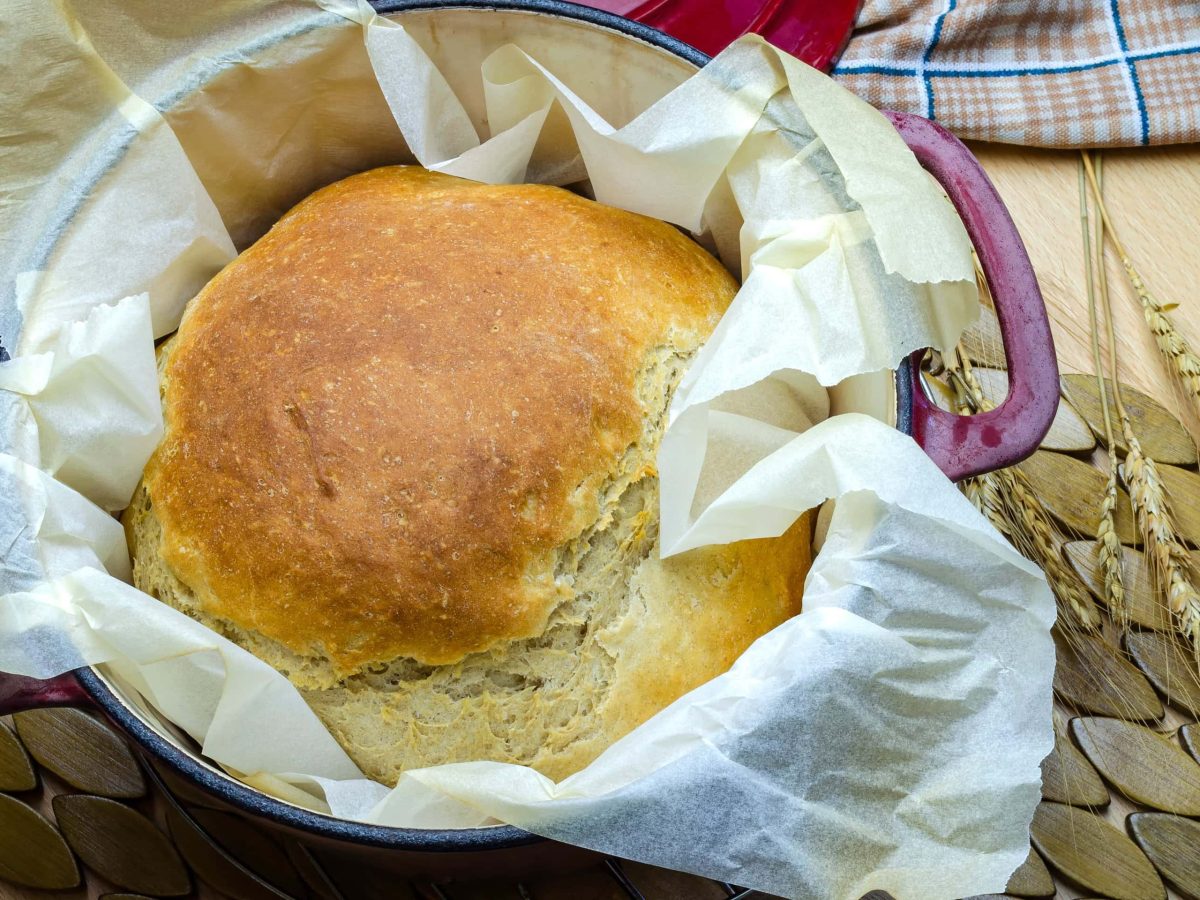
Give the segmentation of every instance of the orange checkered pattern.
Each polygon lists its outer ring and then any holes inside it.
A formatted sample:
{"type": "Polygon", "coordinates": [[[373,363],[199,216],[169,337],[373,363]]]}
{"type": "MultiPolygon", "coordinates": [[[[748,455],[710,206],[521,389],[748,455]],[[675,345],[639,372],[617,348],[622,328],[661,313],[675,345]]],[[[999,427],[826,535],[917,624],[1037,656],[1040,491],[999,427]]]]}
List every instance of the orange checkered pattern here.
{"type": "Polygon", "coordinates": [[[1200,0],[865,0],[854,36],[833,74],[842,84],[877,106],[911,112],[935,119],[962,137],[1048,147],[1115,147],[1200,141],[1200,0]]]}

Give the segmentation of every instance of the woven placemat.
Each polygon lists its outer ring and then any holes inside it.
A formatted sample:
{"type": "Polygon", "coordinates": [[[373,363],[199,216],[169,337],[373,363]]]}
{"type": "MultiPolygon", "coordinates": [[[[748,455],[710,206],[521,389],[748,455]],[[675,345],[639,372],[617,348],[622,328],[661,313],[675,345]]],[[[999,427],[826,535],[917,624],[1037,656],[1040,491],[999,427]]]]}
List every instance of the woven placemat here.
{"type": "MultiPolygon", "coordinates": [[[[0,718],[0,899],[182,897],[252,900],[287,897],[337,900],[379,896],[379,876],[337,866],[323,866],[319,857],[296,846],[287,847],[230,813],[180,805],[123,739],[95,714],[79,709],[49,709],[0,718]]],[[[633,900],[654,898],[726,900],[769,896],[690,875],[625,861],[607,860],[581,872],[516,882],[440,885],[389,879],[387,896],[417,900],[633,900]]]]}

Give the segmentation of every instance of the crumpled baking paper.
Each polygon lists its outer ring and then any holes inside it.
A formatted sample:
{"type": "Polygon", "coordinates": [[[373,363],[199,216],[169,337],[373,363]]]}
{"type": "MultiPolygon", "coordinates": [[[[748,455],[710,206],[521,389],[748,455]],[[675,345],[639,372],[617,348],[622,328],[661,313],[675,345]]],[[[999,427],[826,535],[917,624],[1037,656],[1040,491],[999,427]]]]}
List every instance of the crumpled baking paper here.
{"type": "MultiPolygon", "coordinates": [[[[268,6],[232,0],[215,11],[182,4],[163,45],[162,5],[131,0],[106,17],[107,3],[54,6],[32,30],[50,67],[9,51],[6,120],[76,135],[77,144],[17,157],[0,174],[0,188],[29,218],[0,205],[0,412],[1,670],[44,677],[96,663],[140,705],[195,738],[207,756],[256,787],[337,816],[419,827],[468,827],[500,820],[582,846],[796,897],[854,897],[875,888],[924,899],[998,891],[1027,852],[1028,824],[1039,793],[1039,761],[1051,747],[1052,601],[1041,575],[980,518],[908,437],[860,411],[887,409],[886,374],[913,348],[951,346],[976,309],[968,239],[948,203],[880,116],[823,77],[754,38],[742,39],[694,77],[579,24],[518,13],[414,12],[390,22],[347,0],[284,0],[268,6]],[[481,180],[577,184],[604,202],[663,218],[691,231],[742,278],[743,288],[676,394],[661,454],[663,552],[782,532],[802,511],[836,497],[829,527],[806,584],[804,612],[757,641],[729,672],[694,691],[613,746],[592,765],[557,785],[525,768],[480,761],[408,772],[394,790],[365,780],[284,678],[230,642],[131,587],[124,538],[116,519],[161,431],[152,339],[170,332],[195,290],[305,192],[357,170],[415,159],[429,167],[481,180]],[[34,237],[13,230],[23,220],[46,226],[34,237]]],[[[30,41],[28,19],[5,34],[30,41]]]]}

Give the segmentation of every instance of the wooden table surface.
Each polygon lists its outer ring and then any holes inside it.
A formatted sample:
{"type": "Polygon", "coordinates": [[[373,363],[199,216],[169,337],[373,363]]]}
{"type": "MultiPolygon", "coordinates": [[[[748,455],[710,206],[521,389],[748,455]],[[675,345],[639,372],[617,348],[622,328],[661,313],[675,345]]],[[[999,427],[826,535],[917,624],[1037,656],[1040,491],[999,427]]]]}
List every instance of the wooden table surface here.
{"type": "MultiPolygon", "coordinates": [[[[1200,146],[1108,151],[1104,155],[1104,197],[1118,233],[1152,293],[1161,301],[1181,304],[1172,315],[1185,335],[1200,349],[1200,160],[1200,146]]],[[[1082,238],[1079,217],[1078,152],[1048,151],[975,143],[971,147],[989,173],[1018,226],[1035,268],[1050,316],[1060,368],[1064,372],[1095,372],[1091,354],[1082,238]]],[[[1113,301],[1122,379],[1162,401],[1187,424],[1195,437],[1200,437],[1200,419],[1167,376],[1119,260],[1110,246],[1107,252],[1107,272],[1113,301]]]]}

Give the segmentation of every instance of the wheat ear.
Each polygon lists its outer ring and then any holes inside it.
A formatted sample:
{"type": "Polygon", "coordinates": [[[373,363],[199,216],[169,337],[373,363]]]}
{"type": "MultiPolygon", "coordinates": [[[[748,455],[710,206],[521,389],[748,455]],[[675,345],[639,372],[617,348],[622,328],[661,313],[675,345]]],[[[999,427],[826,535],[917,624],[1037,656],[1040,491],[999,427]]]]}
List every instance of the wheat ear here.
{"type": "Polygon", "coordinates": [[[1010,489],[1016,511],[1024,528],[1032,538],[1035,560],[1044,571],[1054,594],[1071,612],[1077,624],[1089,631],[1096,631],[1100,625],[1099,614],[1074,572],[1067,566],[1060,553],[1061,541],[1043,505],[1037,497],[1023,472],[1013,469],[1005,473],[1011,480],[1010,489]]]}
{"type": "Polygon", "coordinates": [[[1118,497],[1117,474],[1117,464],[1115,454],[1111,459],[1107,482],[1100,506],[1100,519],[1097,531],[1097,558],[1103,576],[1105,603],[1116,625],[1122,630],[1126,630],[1130,623],[1130,602],[1125,590],[1123,571],[1123,549],[1115,529],[1115,510],[1118,497]]]}
{"type": "MultiPolygon", "coordinates": [[[[1040,566],[1060,604],[1069,611],[1075,624],[1089,631],[1098,630],[1100,623],[1099,614],[1076,575],[1065,562],[1061,553],[1062,542],[1050,517],[1022,471],[1007,467],[969,480],[964,486],[965,494],[997,528],[1011,540],[1017,549],[1040,566]]],[[[960,411],[986,411],[994,406],[986,399],[965,355],[958,352],[958,367],[949,371],[960,397],[960,411]]]]}
{"type": "Polygon", "coordinates": [[[1193,641],[1193,649],[1200,662],[1200,594],[1195,585],[1195,570],[1190,556],[1178,535],[1166,493],[1154,460],[1144,454],[1136,437],[1132,432],[1128,417],[1121,412],[1122,426],[1128,450],[1122,471],[1134,508],[1135,516],[1141,529],[1147,553],[1151,558],[1155,579],[1175,617],[1178,630],[1193,641]]]}
{"type": "MultiPolygon", "coordinates": [[[[1003,534],[1022,550],[1009,518],[1011,502],[997,472],[989,472],[964,479],[960,485],[961,490],[974,506],[1003,534]]],[[[987,404],[980,385],[971,372],[964,376],[964,369],[970,365],[964,353],[956,347],[957,368],[946,368],[955,389],[958,413],[967,415],[984,408],[987,404]]],[[[977,275],[980,275],[977,262],[977,275]]]]}
{"type": "Polygon", "coordinates": [[[1175,306],[1162,304],[1150,293],[1116,233],[1102,199],[1100,186],[1089,157],[1085,152],[1083,162],[1102,221],[1113,244],[1142,307],[1144,318],[1169,369],[1179,380],[1192,403],[1200,410],[1200,359],[1168,314],[1175,306]]]}

